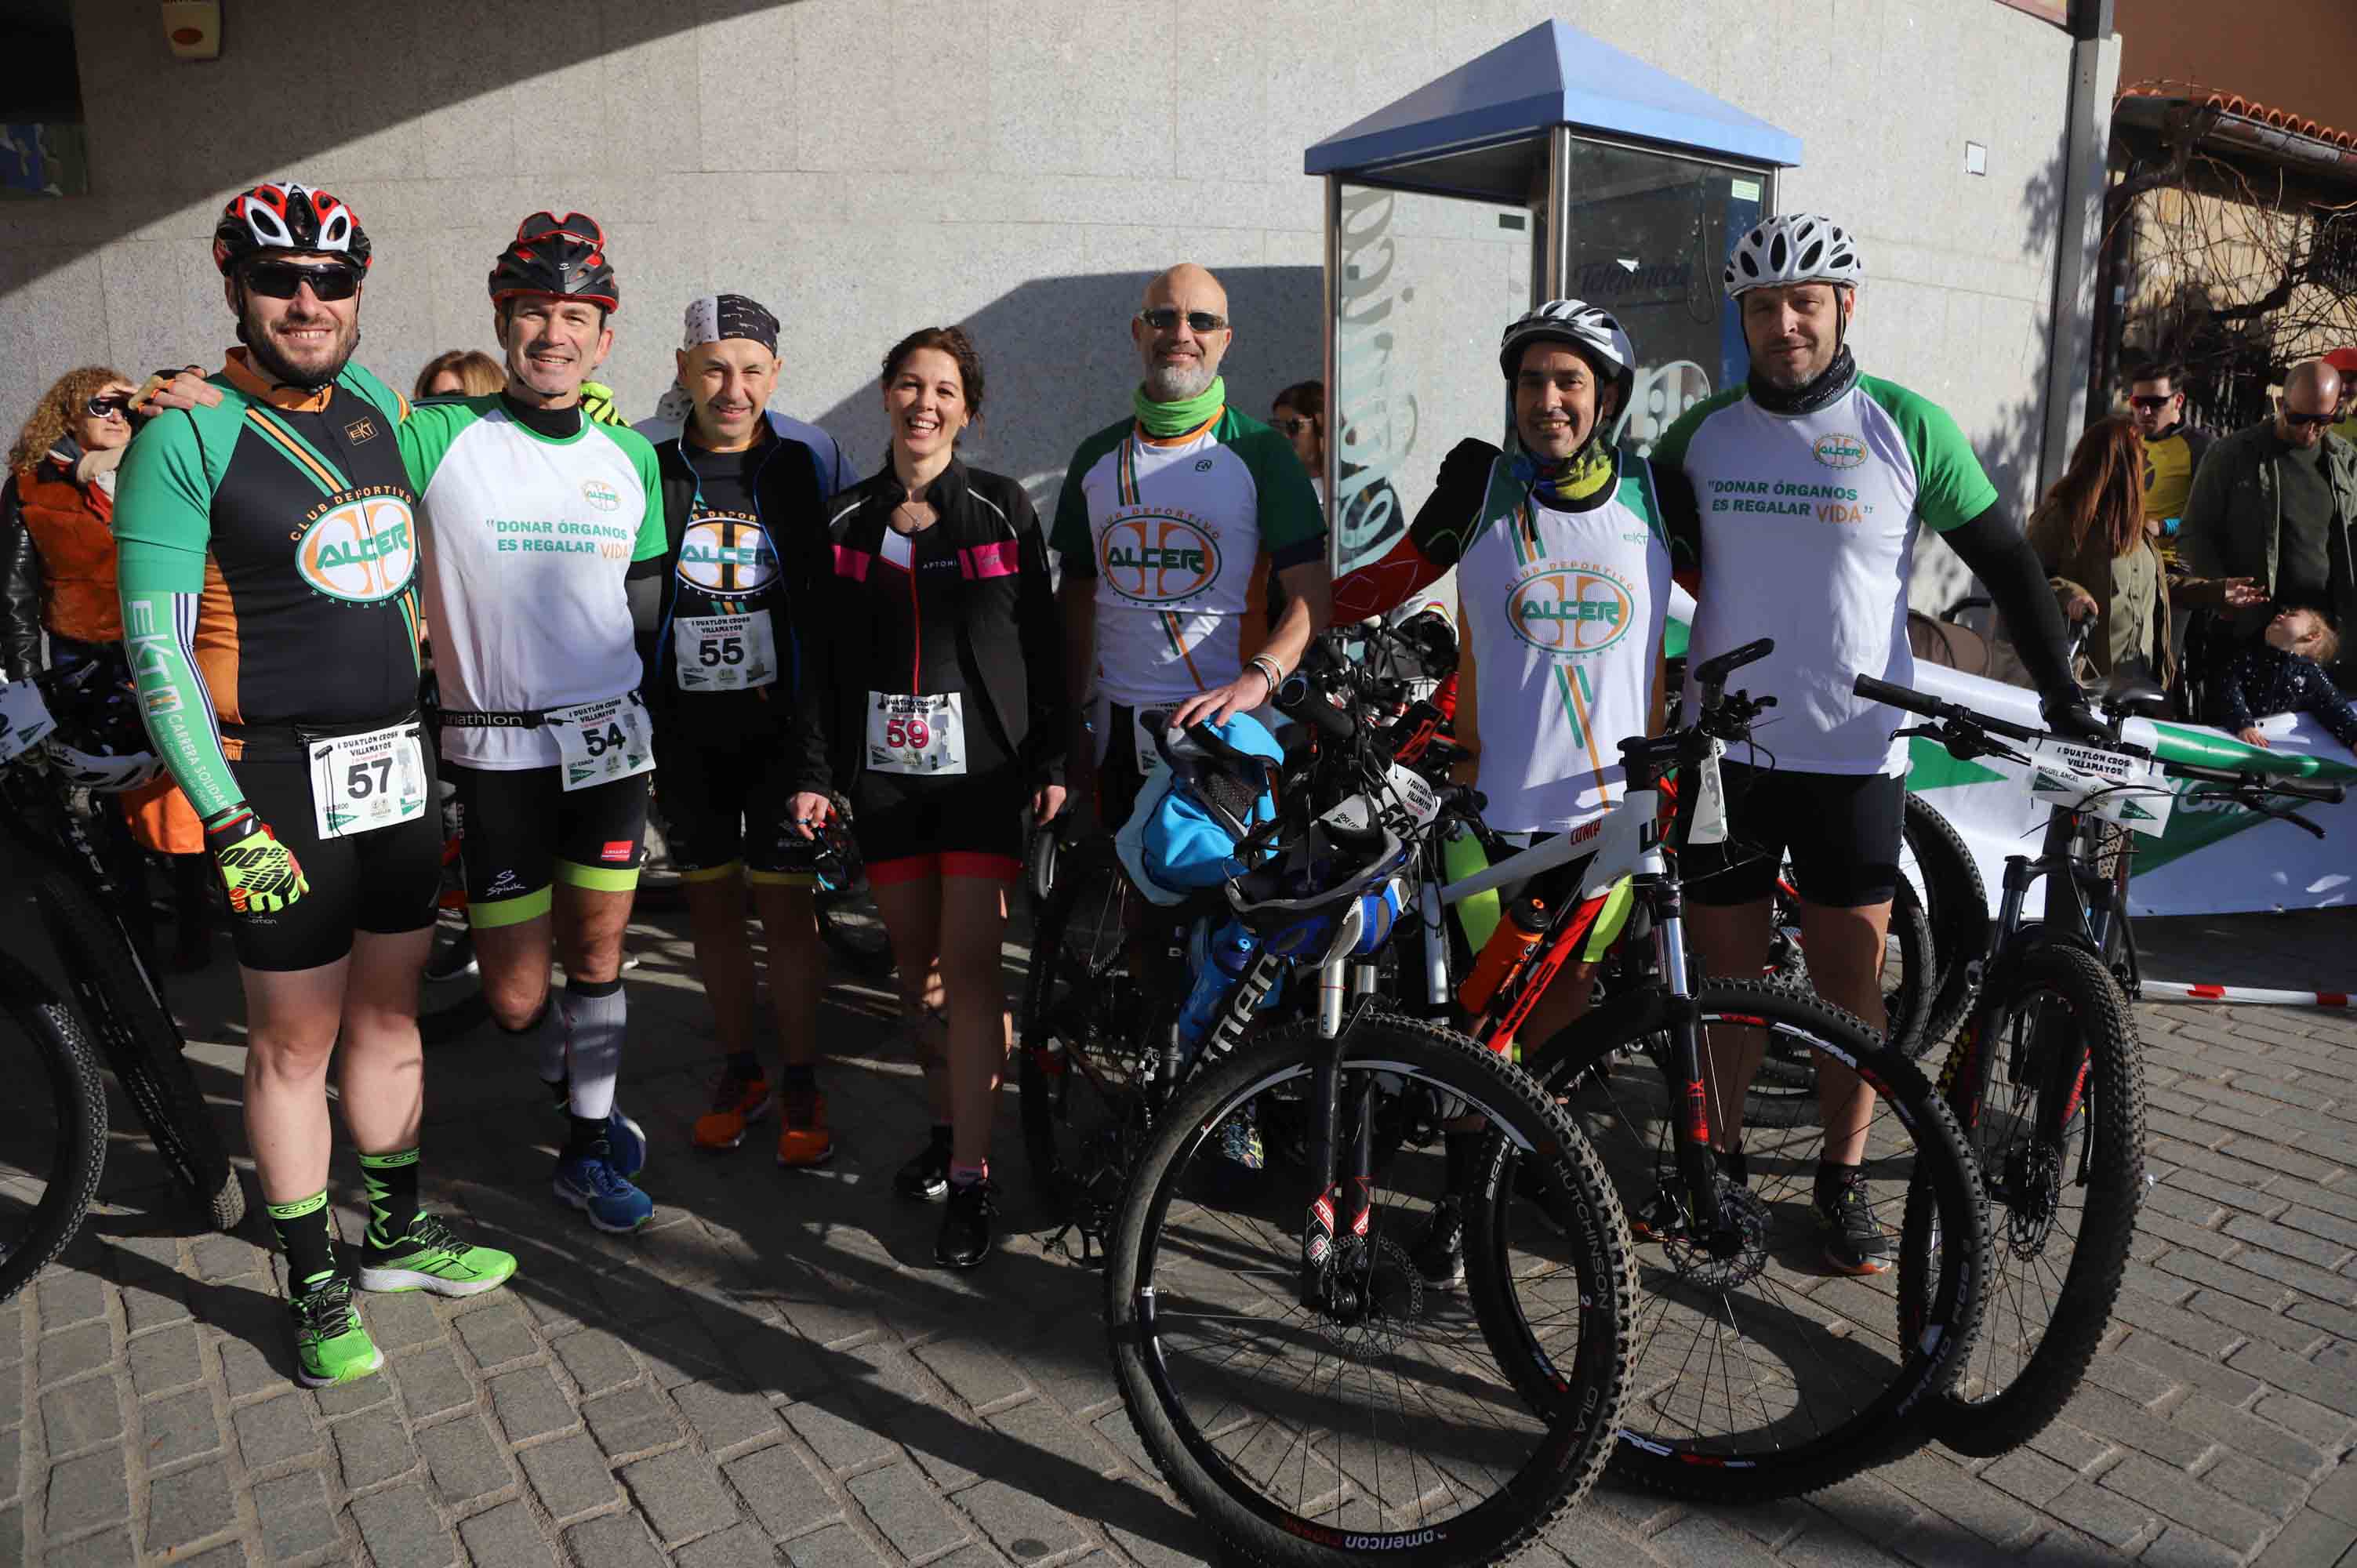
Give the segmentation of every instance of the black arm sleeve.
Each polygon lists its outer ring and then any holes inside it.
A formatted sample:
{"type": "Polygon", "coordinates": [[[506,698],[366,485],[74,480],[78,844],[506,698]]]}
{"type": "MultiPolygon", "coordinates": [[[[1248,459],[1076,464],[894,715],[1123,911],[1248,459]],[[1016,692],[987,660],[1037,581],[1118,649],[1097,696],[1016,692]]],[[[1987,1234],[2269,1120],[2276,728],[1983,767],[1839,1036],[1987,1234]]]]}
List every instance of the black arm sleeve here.
{"type": "Polygon", "coordinates": [[[38,546],[21,515],[16,479],[11,476],[0,489],[0,681],[28,678],[42,667],[42,633],[40,606],[43,577],[38,546]]]}
{"type": "Polygon", "coordinates": [[[1017,631],[1024,661],[1028,706],[1024,763],[1036,779],[1061,785],[1071,725],[1065,683],[1063,623],[1051,584],[1045,536],[1025,490],[1010,484],[1008,499],[1018,544],[1017,631]]]}
{"type": "Polygon", "coordinates": [[[2043,699],[2071,703],[2080,702],[2077,684],[2069,671],[2065,630],[2059,606],[2044,569],[2018,526],[1999,502],[1964,524],[1940,535],[1984,584],[2011,635],[2017,650],[2043,699]]]}
{"type": "Polygon", "coordinates": [[[1692,575],[1698,574],[1701,566],[1701,535],[1698,504],[1690,479],[1681,466],[1657,463],[1651,465],[1655,491],[1663,514],[1663,528],[1671,552],[1674,575],[1686,579],[1691,592],[1692,575]]]}

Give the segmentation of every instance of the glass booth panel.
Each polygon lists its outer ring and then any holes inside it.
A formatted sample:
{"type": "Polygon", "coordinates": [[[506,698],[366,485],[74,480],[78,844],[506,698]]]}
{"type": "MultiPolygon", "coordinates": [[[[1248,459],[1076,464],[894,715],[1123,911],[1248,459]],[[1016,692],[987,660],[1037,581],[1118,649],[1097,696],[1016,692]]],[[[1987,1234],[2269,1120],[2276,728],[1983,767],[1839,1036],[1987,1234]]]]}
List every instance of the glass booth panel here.
{"type": "Polygon", "coordinates": [[[1771,195],[1765,172],[1575,139],[1570,142],[1565,277],[1567,294],[1613,311],[1635,343],[1641,369],[1620,437],[1642,452],[1691,404],[1741,380],[1749,370],[1738,314],[1724,297],[1721,276],[1732,241],[1759,221],[1771,195]]]}
{"type": "Polygon", "coordinates": [[[1338,575],[1380,555],[1396,541],[1427,495],[1447,450],[1469,435],[1495,443],[1502,433],[1506,403],[1494,348],[1505,325],[1530,306],[1532,214],[1526,206],[1366,187],[1342,181],[1338,191],[1339,220],[1333,241],[1333,364],[1327,424],[1340,476],[1330,516],[1338,575]]]}

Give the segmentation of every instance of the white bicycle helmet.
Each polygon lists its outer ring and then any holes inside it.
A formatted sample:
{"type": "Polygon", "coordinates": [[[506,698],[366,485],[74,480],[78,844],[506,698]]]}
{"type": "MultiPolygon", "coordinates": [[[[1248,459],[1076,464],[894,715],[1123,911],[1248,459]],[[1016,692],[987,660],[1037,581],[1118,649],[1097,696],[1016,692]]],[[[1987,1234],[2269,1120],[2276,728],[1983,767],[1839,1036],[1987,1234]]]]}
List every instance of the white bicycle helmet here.
{"type": "Polygon", "coordinates": [[[1522,355],[1528,343],[1539,340],[1562,341],[1582,352],[1619,390],[1616,411],[1626,413],[1633,387],[1637,360],[1632,342],[1611,313],[1576,298],[1549,301],[1511,323],[1502,335],[1499,360],[1502,373],[1511,383],[1518,372],[1522,355]]]}
{"type": "Polygon", "coordinates": [[[165,764],[154,753],[145,750],[114,755],[87,751],[55,734],[44,743],[48,757],[72,784],[97,793],[118,793],[140,788],[163,775],[165,764]]]}
{"type": "Polygon", "coordinates": [[[1854,288],[1864,281],[1865,268],[1856,243],[1844,229],[1821,216],[1805,212],[1770,217],[1749,231],[1736,246],[1722,274],[1726,295],[1731,299],[1759,287],[1820,282],[1854,288]]]}

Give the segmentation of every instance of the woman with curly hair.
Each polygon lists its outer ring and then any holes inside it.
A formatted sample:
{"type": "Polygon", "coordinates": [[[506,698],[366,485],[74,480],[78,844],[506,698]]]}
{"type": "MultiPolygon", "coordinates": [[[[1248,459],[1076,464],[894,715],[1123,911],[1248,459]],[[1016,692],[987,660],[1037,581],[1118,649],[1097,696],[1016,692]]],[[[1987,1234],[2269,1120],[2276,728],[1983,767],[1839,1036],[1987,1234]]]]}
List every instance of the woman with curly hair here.
{"type": "MultiPolygon", "coordinates": [[[[44,393],[8,453],[6,483],[0,487],[0,680],[27,678],[44,669],[43,635],[48,635],[48,665],[63,670],[101,660],[113,667],[113,677],[128,685],[116,585],[116,554],[112,525],[115,469],[132,435],[133,382],[114,370],[92,365],[67,372],[44,393]]],[[[120,797],[133,837],[147,850],[177,855],[176,896],[181,913],[177,967],[201,967],[209,954],[209,878],[200,825],[187,800],[167,777],[120,797]]],[[[135,913],[147,906],[135,879],[127,903],[135,913]]],[[[125,873],[135,870],[135,857],[126,857],[125,873]]]]}
{"type": "Polygon", "coordinates": [[[499,361],[479,350],[452,349],[436,356],[419,372],[413,394],[414,402],[442,396],[479,397],[498,393],[505,384],[505,372],[499,361]]]}

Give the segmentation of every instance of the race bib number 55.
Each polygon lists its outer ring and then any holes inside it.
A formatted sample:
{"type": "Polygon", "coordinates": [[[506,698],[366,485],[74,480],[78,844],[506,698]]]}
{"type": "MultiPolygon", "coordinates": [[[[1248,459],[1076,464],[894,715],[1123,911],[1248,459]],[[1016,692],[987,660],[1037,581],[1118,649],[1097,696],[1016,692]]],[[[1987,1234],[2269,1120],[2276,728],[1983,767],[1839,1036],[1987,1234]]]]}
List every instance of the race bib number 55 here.
{"type": "Polygon", "coordinates": [[[762,608],[747,614],[679,618],[673,622],[677,686],[683,691],[738,691],[770,685],[778,679],[778,659],[770,611],[762,608]]]}

